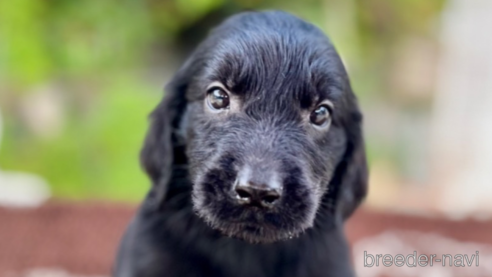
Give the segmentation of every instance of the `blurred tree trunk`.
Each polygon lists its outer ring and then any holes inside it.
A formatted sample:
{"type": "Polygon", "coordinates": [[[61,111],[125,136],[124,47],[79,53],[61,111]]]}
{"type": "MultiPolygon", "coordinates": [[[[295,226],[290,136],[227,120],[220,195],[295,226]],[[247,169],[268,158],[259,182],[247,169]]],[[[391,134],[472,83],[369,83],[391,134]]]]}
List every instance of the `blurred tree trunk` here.
{"type": "Polygon", "coordinates": [[[438,191],[438,208],[454,216],[462,216],[488,214],[492,214],[492,35],[490,29],[492,25],[492,0],[450,0],[444,12],[441,34],[442,52],[439,68],[432,127],[431,158],[433,181],[438,191]]]}

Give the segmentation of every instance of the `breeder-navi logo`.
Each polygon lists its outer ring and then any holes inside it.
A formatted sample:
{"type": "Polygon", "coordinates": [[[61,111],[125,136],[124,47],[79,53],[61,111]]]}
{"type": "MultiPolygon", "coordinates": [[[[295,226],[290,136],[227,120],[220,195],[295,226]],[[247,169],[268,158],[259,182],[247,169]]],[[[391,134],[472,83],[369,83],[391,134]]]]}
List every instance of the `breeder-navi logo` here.
{"type": "Polygon", "coordinates": [[[435,254],[429,255],[422,254],[417,256],[417,251],[412,252],[414,253],[406,256],[402,254],[398,254],[394,256],[387,254],[375,254],[377,255],[368,254],[364,250],[364,267],[372,267],[374,266],[379,267],[381,263],[386,267],[390,267],[394,265],[398,267],[406,266],[411,267],[421,266],[419,267],[434,266],[435,262],[436,265],[460,267],[466,267],[479,266],[479,251],[469,257],[467,254],[458,254],[454,255],[448,254],[444,254],[439,256],[435,254]]]}

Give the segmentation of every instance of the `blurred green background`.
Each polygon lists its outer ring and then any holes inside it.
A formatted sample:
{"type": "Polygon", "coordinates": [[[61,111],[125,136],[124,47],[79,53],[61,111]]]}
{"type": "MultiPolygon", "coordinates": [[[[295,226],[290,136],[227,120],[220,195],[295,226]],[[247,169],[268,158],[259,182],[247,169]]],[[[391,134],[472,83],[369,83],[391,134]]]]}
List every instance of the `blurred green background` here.
{"type": "MultiPolygon", "coordinates": [[[[282,9],[293,13],[317,25],[329,35],[340,53],[349,70],[354,88],[367,112],[385,110],[401,120],[424,117],[428,114],[431,101],[430,84],[416,85],[406,78],[406,73],[412,72],[415,59],[427,61],[426,57],[431,57],[436,44],[437,20],[444,4],[444,0],[332,0],[284,1],[158,0],[91,0],[83,1],[61,0],[42,1],[30,0],[0,0],[0,110],[4,122],[0,153],[0,166],[2,170],[31,172],[47,179],[55,198],[98,199],[135,202],[141,199],[149,187],[149,182],[139,167],[138,154],[147,126],[147,116],[163,95],[163,86],[189,52],[206,35],[208,30],[229,15],[243,10],[258,9],[282,9]]],[[[366,126],[368,153],[371,165],[386,164],[389,171],[411,180],[426,177],[425,164],[419,163],[422,158],[409,144],[404,134],[409,129],[386,128],[384,124],[373,126],[366,126]]],[[[378,116],[383,119],[389,117],[385,113],[378,116]]]]}

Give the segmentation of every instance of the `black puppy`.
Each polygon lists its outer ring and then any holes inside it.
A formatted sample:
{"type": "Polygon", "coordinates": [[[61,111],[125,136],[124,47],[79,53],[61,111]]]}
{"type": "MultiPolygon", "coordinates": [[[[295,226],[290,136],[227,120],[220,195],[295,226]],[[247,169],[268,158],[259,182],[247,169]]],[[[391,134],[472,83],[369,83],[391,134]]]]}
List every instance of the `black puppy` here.
{"type": "Polygon", "coordinates": [[[213,31],[184,64],[167,87],[165,98],[151,115],[151,125],[141,155],[142,164],[152,181],[153,187],[127,231],[121,245],[115,270],[115,276],[217,276],[257,277],[270,276],[353,276],[348,247],[343,232],[343,223],[364,198],[367,188],[367,172],[361,127],[362,117],[343,65],[332,44],[320,30],[298,18],[283,12],[248,12],[231,17],[213,31]]]}

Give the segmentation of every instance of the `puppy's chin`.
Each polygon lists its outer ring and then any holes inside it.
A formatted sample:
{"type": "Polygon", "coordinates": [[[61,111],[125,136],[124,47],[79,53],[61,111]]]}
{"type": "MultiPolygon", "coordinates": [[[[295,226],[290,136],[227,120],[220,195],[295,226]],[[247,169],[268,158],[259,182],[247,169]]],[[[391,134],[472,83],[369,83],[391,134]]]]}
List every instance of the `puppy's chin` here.
{"type": "Polygon", "coordinates": [[[223,223],[212,227],[222,232],[226,236],[246,241],[246,242],[254,244],[264,244],[287,240],[295,238],[302,234],[304,230],[287,231],[283,231],[272,228],[266,227],[259,225],[254,225],[246,223],[223,223]]]}
{"type": "Polygon", "coordinates": [[[265,226],[262,224],[257,224],[246,222],[229,222],[218,220],[214,220],[198,213],[201,218],[212,228],[221,232],[225,236],[242,240],[249,243],[256,244],[264,244],[287,240],[295,238],[302,234],[306,229],[297,229],[289,231],[281,230],[271,226],[265,226]]]}

